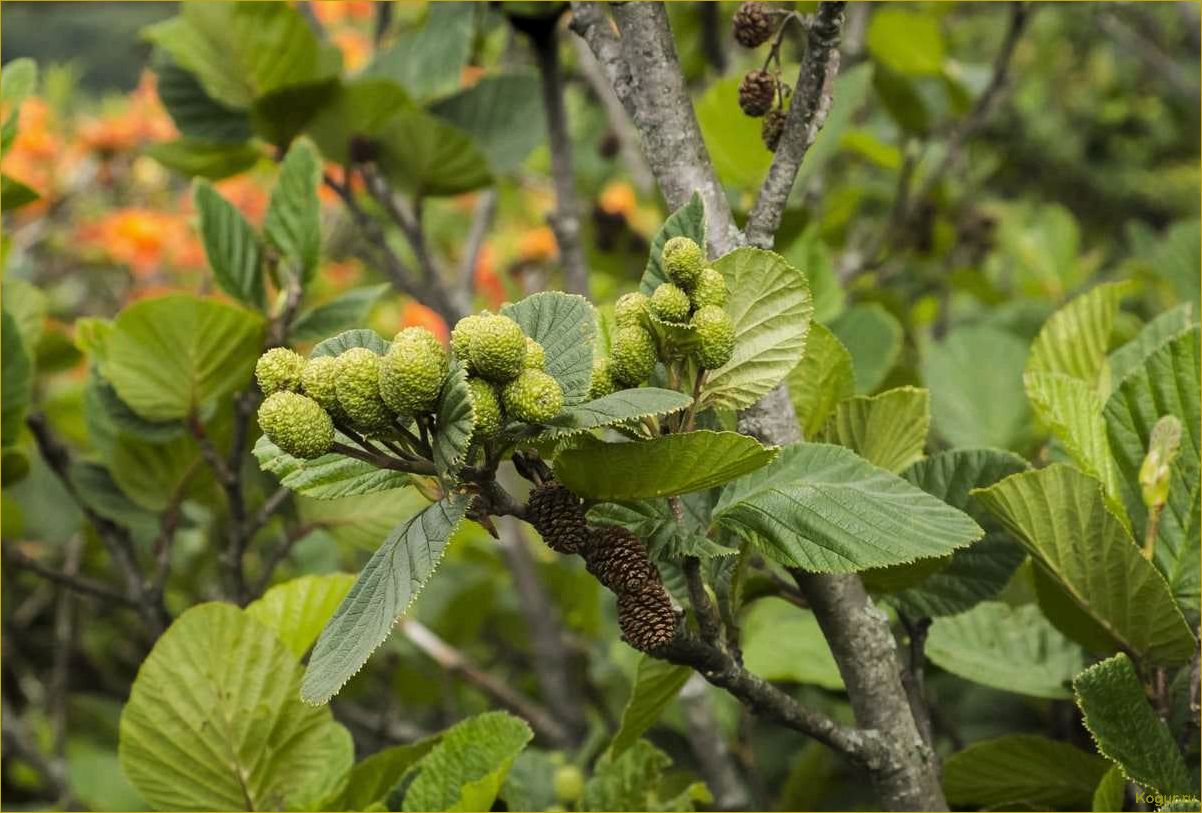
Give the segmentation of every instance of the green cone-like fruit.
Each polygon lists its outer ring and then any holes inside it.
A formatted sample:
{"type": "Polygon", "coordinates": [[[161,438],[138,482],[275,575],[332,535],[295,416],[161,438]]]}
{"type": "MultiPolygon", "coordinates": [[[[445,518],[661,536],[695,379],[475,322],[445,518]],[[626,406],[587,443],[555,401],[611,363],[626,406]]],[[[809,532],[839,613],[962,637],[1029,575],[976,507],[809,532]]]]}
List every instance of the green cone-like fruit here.
{"type": "Polygon", "coordinates": [[[471,369],[480,376],[494,382],[503,383],[512,380],[522,371],[526,353],[526,337],[518,324],[507,316],[485,316],[472,327],[469,337],[468,351],[471,369]]]}
{"type": "Polygon", "coordinates": [[[388,351],[379,362],[378,381],[380,396],[392,411],[399,415],[412,415],[433,411],[448,371],[448,360],[446,352],[441,343],[430,331],[422,327],[410,327],[396,334],[388,351]]]}
{"type": "Polygon", "coordinates": [[[614,338],[610,358],[610,371],[615,382],[625,388],[636,387],[648,377],[654,369],[657,359],[654,338],[642,327],[628,327],[619,329],[614,338]]]}
{"type": "Polygon", "coordinates": [[[735,343],[733,322],[723,309],[717,306],[708,306],[698,310],[690,321],[697,330],[699,342],[696,352],[696,357],[700,366],[706,369],[715,369],[727,363],[732,357],[735,343]]]}
{"type": "Polygon", "coordinates": [[[451,349],[459,360],[470,367],[471,361],[470,354],[471,344],[474,337],[482,320],[489,316],[488,311],[481,314],[475,314],[464,317],[457,322],[451,333],[451,349]]]}
{"type": "Polygon", "coordinates": [[[688,321],[691,303],[686,292],[679,287],[671,283],[663,283],[657,287],[650,299],[650,308],[653,314],[663,321],[680,323],[688,321]]]}
{"type": "Polygon", "coordinates": [[[677,236],[668,240],[664,245],[661,255],[661,264],[670,280],[686,290],[691,290],[701,273],[705,262],[705,256],[701,247],[693,240],[684,236],[677,236]]]}
{"type": "Polygon", "coordinates": [[[632,292],[623,295],[616,301],[614,309],[615,322],[618,327],[637,326],[642,326],[641,316],[647,311],[648,296],[640,292],[632,292]]]}
{"type": "Polygon", "coordinates": [[[524,362],[524,367],[531,369],[537,369],[541,370],[545,368],[545,350],[541,344],[530,337],[526,337],[525,341],[526,347],[526,352],[524,362]]]}
{"type": "Polygon", "coordinates": [[[301,375],[307,361],[304,357],[287,348],[276,347],[267,351],[258,359],[255,369],[256,380],[265,396],[282,391],[298,391],[301,387],[301,375]]]}
{"type": "Polygon", "coordinates": [[[565,804],[572,804],[578,801],[581,797],[584,789],[585,779],[583,772],[574,765],[563,765],[555,770],[553,777],[553,789],[557,800],[565,804]]]}
{"type": "Polygon", "coordinates": [[[594,358],[590,383],[589,398],[593,400],[613,393],[617,388],[611,371],[610,360],[604,357],[594,358]]]}
{"type": "Polygon", "coordinates": [[[269,395],[260,406],[258,413],[259,424],[266,436],[284,452],[295,457],[306,459],[317,458],[328,452],[334,441],[334,426],[330,417],[315,400],[291,391],[281,391],[269,395]]]}
{"type": "Polygon", "coordinates": [[[342,414],[337,395],[337,377],[338,363],[336,357],[322,356],[308,360],[301,375],[302,389],[305,394],[314,400],[337,421],[342,414]]]}
{"type": "Polygon", "coordinates": [[[337,357],[336,390],[339,405],[353,427],[360,432],[371,433],[380,431],[392,423],[393,415],[381,397],[379,390],[379,370],[381,357],[365,347],[355,347],[347,350],[337,357]]]}
{"type": "Polygon", "coordinates": [[[519,376],[504,387],[502,394],[502,400],[506,414],[511,418],[530,423],[543,423],[557,416],[563,407],[563,392],[558,382],[551,376],[543,371],[528,369],[523,371],[519,376]]]}
{"type": "Polygon", "coordinates": [[[692,302],[695,308],[699,309],[708,306],[724,307],[728,300],[729,292],[724,279],[720,273],[712,268],[706,268],[702,272],[691,295],[692,302]]]}
{"type": "Polygon", "coordinates": [[[477,440],[485,440],[493,437],[502,429],[504,422],[501,404],[493,385],[483,379],[475,378],[469,378],[467,382],[469,390],[469,398],[473,408],[474,422],[473,438],[477,440]]]}

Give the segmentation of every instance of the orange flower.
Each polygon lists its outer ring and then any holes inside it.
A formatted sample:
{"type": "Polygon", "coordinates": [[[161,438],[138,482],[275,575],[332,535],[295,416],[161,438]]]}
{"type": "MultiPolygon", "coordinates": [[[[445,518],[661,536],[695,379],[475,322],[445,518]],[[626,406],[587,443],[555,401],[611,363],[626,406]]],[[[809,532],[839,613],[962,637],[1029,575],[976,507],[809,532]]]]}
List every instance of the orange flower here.
{"type": "Polygon", "coordinates": [[[236,207],[240,210],[247,220],[257,225],[262,223],[265,216],[269,200],[269,194],[262,184],[255,178],[248,174],[243,174],[218,181],[215,185],[218,191],[236,207]]]}
{"type": "Polygon", "coordinates": [[[625,217],[630,217],[634,211],[637,203],[634,189],[630,184],[622,181],[614,181],[607,184],[603,189],[599,197],[598,204],[605,213],[612,215],[621,215],[625,217]]]}
{"type": "Polygon", "coordinates": [[[358,21],[370,19],[373,13],[371,0],[319,0],[310,4],[315,14],[322,23],[329,25],[351,21],[358,21]]]}
{"type": "MultiPolygon", "coordinates": [[[[371,42],[362,32],[346,29],[333,34],[332,40],[342,53],[345,69],[352,71],[356,70],[367,62],[372,50],[371,42]]],[[[316,5],[324,5],[322,2],[316,5]]]]}
{"type": "Polygon", "coordinates": [[[486,243],[482,246],[477,259],[474,272],[474,282],[477,293],[483,296],[491,309],[497,309],[506,300],[506,292],[503,284],[495,269],[495,251],[492,243],[486,243]]]}
{"type": "Polygon", "coordinates": [[[203,254],[185,222],[180,216],[143,208],[128,208],[114,211],[95,223],[83,226],[77,231],[80,243],[96,245],[112,260],[129,266],[136,277],[152,276],[165,266],[195,265],[197,260],[203,258],[203,254]]]}
{"type": "Polygon", "coordinates": [[[138,122],[127,116],[116,116],[85,121],[79,128],[78,135],[81,142],[87,149],[108,156],[134,149],[138,145],[140,132],[138,122]]]}
{"type": "Polygon", "coordinates": [[[529,230],[523,233],[519,240],[519,255],[524,261],[535,262],[550,260],[558,255],[558,246],[553,232],[547,225],[529,230]]]}
{"type": "Polygon", "coordinates": [[[402,327],[420,326],[428,329],[446,345],[449,341],[449,333],[446,323],[436,312],[415,300],[408,300],[403,307],[401,315],[401,323],[402,327]]]}

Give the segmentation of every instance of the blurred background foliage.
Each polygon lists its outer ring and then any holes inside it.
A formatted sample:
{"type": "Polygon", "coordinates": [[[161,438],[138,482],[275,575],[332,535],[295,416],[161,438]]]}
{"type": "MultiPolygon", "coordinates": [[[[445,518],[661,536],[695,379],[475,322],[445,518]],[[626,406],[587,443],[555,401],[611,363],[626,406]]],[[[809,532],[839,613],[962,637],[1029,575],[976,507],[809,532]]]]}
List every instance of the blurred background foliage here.
{"type": "MultiPolygon", "coordinates": [[[[1064,455],[1032,417],[1020,380],[1030,342],[1048,315],[1074,295],[1108,279],[1136,280],[1116,332],[1123,342],[1168,307],[1199,300],[1199,23],[1196,3],[1037,4],[1011,60],[1009,90],[946,173],[927,189],[920,182],[943,160],[948,138],[988,83],[1008,11],[1001,3],[852,4],[832,114],[803,166],[775,248],[810,276],[818,318],[849,348],[859,394],[910,384],[930,388],[936,448],[989,445],[1047,461],[1064,455]]],[[[186,178],[165,145],[179,135],[160,100],[142,27],[175,14],[175,3],[4,3],[3,58],[33,57],[39,68],[37,87],[19,106],[19,130],[0,167],[38,198],[3,215],[3,298],[35,365],[34,406],[83,461],[95,454],[97,412],[82,353],[88,316],[111,317],[130,302],[171,291],[212,292],[186,178]]],[[[378,3],[351,1],[310,4],[350,72],[384,70],[439,115],[455,121],[455,103],[474,87],[496,94],[513,114],[479,144],[496,178],[497,217],[473,267],[477,307],[491,307],[560,282],[558,247],[546,219],[555,204],[542,110],[530,51],[491,5],[395,3],[376,49],[378,3]],[[484,85],[504,71],[509,87],[484,85]]],[[[117,769],[115,721],[151,640],[131,612],[99,602],[66,631],[56,624],[56,586],[28,570],[5,567],[3,605],[5,743],[2,791],[7,809],[63,803],[34,754],[61,757],[68,799],[95,809],[136,809],[144,805],[117,769]]],[[[632,160],[581,64],[573,36],[563,36],[568,112],[593,298],[601,305],[637,285],[652,237],[666,214],[643,166],[632,160]]],[[[705,139],[741,220],[770,161],[757,121],[740,115],[736,102],[738,80],[763,57],[735,46],[729,32],[734,3],[670,3],[669,12],[705,139]]],[[[512,583],[491,539],[472,525],[415,608],[415,618],[517,689],[535,693],[528,634],[512,583]]],[[[397,634],[334,704],[337,716],[353,729],[360,754],[440,729],[491,704],[397,634]]],[[[719,722],[740,763],[755,766],[757,809],[861,809],[872,802],[852,768],[798,734],[755,722],[724,694],[713,692],[719,722]]],[[[25,431],[5,453],[2,515],[4,547],[99,578],[109,571],[103,549],[25,431]]],[[[389,288],[387,275],[361,257],[358,233],[334,194],[322,189],[325,255],[310,294],[314,304],[338,300],[342,310],[311,327],[310,339],[346,323],[369,325],[385,335],[415,323],[447,335],[439,314],[389,288]]],[[[612,607],[581,566],[547,555],[537,561],[588,676],[598,745],[628,696],[636,658],[617,638],[612,607]]],[[[298,500],[294,515],[264,530],[266,536],[306,531],[275,578],[359,568],[373,545],[416,505],[361,497],[330,501],[298,500]]],[[[932,666],[929,676],[936,730],[955,747],[989,736],[1030,730],[1080,740],[1071,700],[1023,696],[959,679],[932,666]]],[[[745,626],[748,662],[841,719],[851,714],[813,619],[774,601],[758,604],[745,626]],[[783,624],[790,624],[789,648],[775,648],[783,624]]],[[[198,457],[193,441],[183,435],[149,459],[131,442],[115,479],[96,477],[88,501],[132,527],[141,546],[156,538],[162,489],[198,457]]],[[[219,595],[210,531],[223,511],[212,482],[200,481],[183,507],[165,600],[172,614],[219,595]]],[[[276,170],[265,150],[215,170],[216,186],[253,224],[261,224],[276,170]]],[[[448,263],[461,263],[477,190],[427,199],[429,243],[448,263]]],[[[682,771],[696,772],[682,713],[675,705],[650,735],[682,771]]],[[[1021,605],[1031,589],[1020,572],[1002,598],[1021,605]]],[[[782,53],[786,66],[798,63],[801,38],[789,36],[782,53]]],[[[520,763],[516,775],[542,775],[520,763]]],[[[533,749],[522,760],[551,758],[533,749]]]]}

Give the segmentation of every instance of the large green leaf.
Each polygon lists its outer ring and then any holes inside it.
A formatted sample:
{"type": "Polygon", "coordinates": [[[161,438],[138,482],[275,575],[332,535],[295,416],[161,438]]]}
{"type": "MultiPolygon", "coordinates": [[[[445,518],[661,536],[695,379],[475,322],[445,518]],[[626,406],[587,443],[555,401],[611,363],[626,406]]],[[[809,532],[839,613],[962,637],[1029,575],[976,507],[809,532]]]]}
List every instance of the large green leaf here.
{"type": "MultiPolygon", "coordinates": [[[[285,454],[265,436],[261,436],[252,450],[263,470],[272,472],[280,479],[281,484],[301,495],[316,499],[338,499],[350,496],[371,494],[398,489],[410,485],[409,475],[397,471],[381,469],[370,463],[334,453],[311,460],[304,460],[285,454]]],[[[351,442],[346,438],[341,438],[342,442],[351,442]]]]}
{"type": "Polygon", "coordinates": [[[534,735],[525,722],[503,711],[490,711],[465,720],[443,733],[437,744],[415,766],[415,777],[405,790],[400,811],[479,811],[491,809],[513,762],[534,735]]]}
{"type": "Polygon", "coordinates": [[[159,639],[141,667],[120,720],[120,757],[122,769],[143,797],[159,810],[259,810],[304,809],[327,790],[331,780],[349,769],[354,755],[350,733],[334,721],[329,709],[305,706],[298,697],[300,670],[295,658],[270,630],[233,605],[210,603],[193,607],[181,615],[159,639]]]}
{"type": "Polygon", "coordinates": [[[701,395],[701,403],[719,408],[736,409],[750,406],[780,383],[801,360],[812,313],[812,302],[808,284],[803,273],[775,253],[743,246],[714,261],[713,267],[723,275],[731,294],[725,309],[734,323],[735,347],[733,356],[727,364],[710,372],[701,395]]]}
{"type": "Polygon", "coordinates": [[[399,524],[410,520],[429,505],[430,501],[415,488],[408,488],[381,494],[362,494],[333,499],[314,499],[303,496],[297,500],[301,522],[314,527],[319,526],[341,544],[370,552],[375,551],[381,543],[399,524]]]}
{"type": "Polygon", "coordinates": [[[369,65],[366,71],[369,75],[386,76],[403,87],[416,98],[425,99],[456,90],[460,85],[461,68],[469,58],[477,10],[470,3],[448,2],[430,5],[424,26],[403,33],[369,65]]]}
{"type": "Polygon", "coordinates": [[[379,355],[383,355],[387,353],[390,343],[373,330],[367,329],[352,329],[344,331],[317,344],[310,352],[310,358],[329,357],[337,357],[347,350],[357,347],[364,347],[379,355]]]}
{"type": "Polygon", "coordinates": [[[974,743],[947,758],[944,764],[943,783],[948,802],[954,806],[995,809],[1089,810],[1095,787],[1109,768],[1105,760],[1068,744],[1033,735],[1015,734],[974,743]]]}
{"type": "Polygon", "coordinates": [[[492,180],[487,159],[468,133],[445,121],[416,108],[410,108],[397,113],[380,128],[378,162],[383,172],[398,188],[420,196],[454,195],[487,186],[492,180]]]}
{"type": "Polygon", "coordinates": [[[274,586],[244,609],[247,613],[274,632],[298,660],[312,645],[336,608],[346,595],[354,581],[352,574],[334,573],[323,575],[305,575],[274,586]]]}
{"type": "Polygon", "coordinates": [[[263,225],[264,236],[285,258],[295,263],[302,281],[309,279],[316,270],[319,260],[321,239],[320,220],[320,204],[317,192],[321,174],[320,162],[313,148],[305,141],[297,141],[291,146],[281,164],[263,225]]]}
{"type": "Polygon", "coordinates": [[[590,303],[581,296],[559,292],[540,292],[502,308],[501,313],[517,322],[526,334],[542,345],[545,351],[545,370],[559,382],[564,392],[564,405],[569,408],[586,401],[591,380],[593,357],[593,343],[596,330],[596,314],[590,303]]]}
{"type": "MultiPolygon", "coordinates": [[[[1017,474],[973,494],[1019,539],[1039,566],[1056,581],[1078,607],[1111,636],[1114,649],[1123,648],[1164,664],[1184,663],[1192,656],[1196,643],[1162,576],[1142,555],[1127,529],[1107,507],[1099,482],[1069,466],[1057,463],[1044,469],[1017,474]]],[[[1050,613],[1051,620],[1072,638],[1075,634],[1050,613]]],[[[1081,640],[1087,646],[1098,642],[1081,640]]]]}
{"type": "Polygon", "coordinates": [[[26,411],[32,395],[33,371],[31,359],[26,349],[16,321],[6,309],[0,317],[0,387],[4,397],[0,409],[0,445],[9,446],[14,444],[22,428],[26,411]]]}
{"type": "Polygon", "coordinates": [[[1026,372],[1058,373],[1080,379],[1091,387],[1097,387],[1105,370],[1111,335],[1121,300],[1130,292],[1130,283],[1122,282],[1099,285],[1071,301],[1051,316],[1041,330],[1032,346],[1026,372]]]}
{"type": "Polygon", "coordinates": [[[620,391],[568,408],[550,423],[552,428],[543,434],[550,437],[565,436],[652,416],[670,414],[687,408],[692,402],[692,398],[677,391],[651,387],[642,387],[620,391]]]}
{"type": "Polygon", "coordinates": [[[377,285],[355,287],[320,305],[300,314],[289,331],[290,338],[297,341],[315,340],[349,328],[366,320],[376,302],[391,289],[390,283],[381,283],[377,285]]]}
{"type": "Polygon", "coordinates": [[[409,769],[428,753],[438,743],[440,735],[435,735],[411,744],[393,746],[379,750],[356,763],[350,771],[345,786],[336,794],[326,799],[318,809],[332,811],[384,810],[388,794],[409,769]]]}
{"type": "Polygon", "coordinates": [[[659,793],[665,768],[672,764],[669,756],[644,740],[639,740],[615,759],[603,759],[598,761],[593,774],[586,784],[579,809],[587,811],[633,811],[692,810],[694,801],[707,802],[713,801],[702,783],[690,784],[677,798],[661,799],[659,793]]]}
{"type": "Polygon", "coordinates": [[[589,499],[606,500],[624,500],[677,495],[715,487],[766,465],[776,454],[775,447],[764,447],[753,438],[735,433],[704,430],[680,434],[672,434],[640,442],[606,443],[586,437],[579,444],[560,453],[554,461],[556,478],[578,495],[589,499]]]}
{"type": "Polygon", "coordinates": [[[156,91],[180,133],[187,139],[216,143],[241,144],[251,137],[250,123],[246,111],[232,108],[217,101],[208,95],[195,75],[177,65],[166,51],[156,50],[152,63],[157,78],[156,91]]]}
{"type": "Polygon", "coordinates": [[[11,211],[38,200],[39,196],[36,191],[24,183],[6,174],[0,174],[0,211],[11,211]]]}
{"type": "Polygon", "coordinates": [[[265,142],[279,149],[285,149],[311,122],[338,93],[341,85],[338,76],[329,76],[312,81],[292,85],[275,90],[256,100],[250,110],[250,121],[256,135],[265,142]]]}
{"type": "Polygon", "coordinates": [[[948,554],[981,538],[983,531],[969,516],[866,461],[843,447],[805,442],[785,448],[770,466],[726,486],[713,512],[718,524],[756,541],[762,550],[783,563],[817,572],[852,572],[874,567],[885,567],[948,554]]]}
{"type": "Polygon", "coordinates": [[[903,387],[886,391],[874,396],[857,396],[838,404],[835,414],[826,425],[819,439],[847,447],[871,463],[897,474],[922,458],[930,423],[928,390],[911,387],[903,387]]]}
{"type": "Polygon", "coordinates": [[[1119,765],[1125,775],[1132,781],[1165,794],[1198,794],[1198,789],[1191,780],[1183,758],[1166,723],[1157,715],[1148,700],[1143,686],[1127,654],[1120,653],[1091,667],[1078,675],[1073,683],[1078,705],[1100,752],[1119,765]]]}
{"type": "Polygon", "coordinates": [[[826,326],[816,322],[811,324],[801,362],[790,372],[787,379],[789,391],[804,437],[813,438],[817,435],[841,401],[852,396],[855,390],[855,374],[851,354],[826,326]]]}
{"type": "Polygon", "coordinates": [[[1147,324],[1136,337],[1112,352],[1108,358],[1111,374],[1111,384],[1115,386],[1133,372],[1143,366],[1145,360],[1165,342],[1199,325],[1198,307],[1191,303],[1185,303],[1161,314],[1147,324]]]}
{"type": "Polygon", "coordinates": [[[1080,647],[1063,636],[1045,619],[1036,605],[1028,604],[1015,607],[999,602],[983,602],[967,612],[938,619],[930,626],[925,652],[932,662],[944,669],[966,679],[1005,691],[1051,699],[1066,699],[1071,696],[1070,687],[1072,677],[1084,667],[1084,656],[1080,647]]]}
{"type": "Polygon", "coordinates": [[[677,560],[686,556],[706,558],[736,554],[736,550],[711,540],[706,534],[710,524],[711,491],[705,491],[681,496],[680,501],[684,516],[678,518],[671,504],[662,498],[612,503],[601,503],[590,508],[587,513],[590,523],[601,525],[614,525],[626,528],[640,538],[646,546],[650,557],[655,561],[677,560]]]}
{"type": "Polygon", "coordinates": [[[617,758],[638,741],[642,735],[654,725],[693,673],[689,667],[676,665],[642,655],[639,660],[630,697],[623,711],[620,724],[607,750],[608,759],[617,758]]]}
{"type": "Polygon", "coordinates": [[[467,371],[465,366],[456,361],[452,366],[443,385],[436,411],[437,427],[433,440],[434,461],[441,475],[454,477],[462,466],[470,444],[475,423],[475,417],[467,381],[467,371]]]}
{"type": "Polygon", "coordinates": [[[237,306],[184,294],[176,294],[134,303],[118,314],[106,343],[104,373],[124,403],[146,420],[163,421],[185,418],[207,400],[224,396],[249,382],[261,346],[264,324],[259,315],[237,306]]]}
{"type": "Polygon", "coordinates": [[[856,392],[862,394],[871,393],[882,383],[897,361],[902,349],[903,329],[897,319],[879,303],[858,304],[846,310],[830,326],[835,335],[852,354],[855,370],[856,392]]]}
{"type": "Polygon", "coordinates": [[[240,173],[252,167],[262,156],[260,149],[253,143],[239,143],[217,142],[187,138],[152,143],[145,148],[145,153],[163,165],[186,176],[218,180],[240,173]]]}
{"type": "Polygon", "coordinates": [[[0,100],[15,107],[36,90],[37,76],[37,67],[34,59],[23,57],[12,60],[3,66],[0,76],[0,100]]]}
{"type": "Polygon", "coordinates": [[[396,114],[414,107],[407,93],[396,83],[385,77],[356,77],[341,84],[315,117],[308,123],[306,131],[328,161],[345,165],[350,159],[349,150],[351,139],[356,136],[378,138],[384,127],[396,114]]]}
{"type": "Polygon", "coordinates": [[[705,250],[706,244],[706,227],[704,207],[700,195],[694,191],[688,202],[670,215],[653,238],[646,267],[640,281],[639,291],[649,295],[661,284],[669,280],[661,264],[661,255],[664,244],[673,237],[682,236],[690,238],[705,250]]]}
{"type": "Polygon", "coordinates": [[[232,296],[250,305],[262,309],[265,301],[262,266],[261,249],[257,235],[239,211],[207,182],[198,181],[194,190],[194,200],[199,216],[199,228],[207,259],[219,286],[232,296]]]}
{"type": "Polygon", "coordinates": [[[1026,342],[1009,332],[985,325],[976,325],[952,330],[942,341],[928,343],[924,349],[922,364],[923,381],[931,393],[931,407],[935,431],[953,446],[982,447],[1022,450],[1032,441],[1030,408],[1023,391],[1022,376],[1028,350],[1026,342]]]}
{"type": "Polygon", "coordinates": [[[209,481],[211,471],[201,458],[198,445],[191,435],[180,435],[166,442],[147,442],[133,435],[119,434],[108,452],[108,464],[114,480],[125,494],[136,504],[149,511],[160,512],[178,500],[180,494],[194,494],[209,481]]]}
{"type": "Polygon", "coordinates": [[[432,505],[394,530],[368,562],[319,638],[310,659],[301,688],[302,697],[310,703],[326,703],[362,667],[375,649],[386,640],[398,618],[403,615],[439,564],[451,535],[465,514],[469,499],[463,495],[455,495],[432,505]]]}
{"type": "Polygon", "coordinates": [[[744,665],[753,673],[767,680],[812,684],[831,691],[843,691],[844,685],[839,670],[821,629],[813,613],[774,597],[767,597],[754,602],[747,611],[741,625],[744,665]]]}
{"type": "Polygon", "coordinates": [[[1105,405],[1104,417],[1110,445],[1118,470],[1123,499],[1140,542],[1146,533],[1147,515],[1139,484],[1139,470],[1146,455],[1153,426],[1162,415],[1174,415],[1180,419],[1184,430],[1180,452],[1171,466],[1168,500],[1160,516],[1153,558],[1180,603],[1195,610],[1199,607],[1199,466],[1201,410],[1199,404],[1200,378],[1199,328],[1195,328],[1161,344],[1120,383],[1105,405]]]}
{"type": "Polygon", "coordinates": [[[517,169],[529,153],[545,139],[546,134],[539,79],[532,73],[511,73],[484,77],[471,87],[433,105],[430,111],[468,133],[487,157],[492,170],[495,174],[507,174],[517,169]]]}
{"type": "MultiPolygon", "coordinates": [[[[738,89],[741,77],[729,76],[710,83],[695,105],[697,119],[707,149],[719,178],[723,184],[746,190],[755,189],[761,182],[772,160],[772,154],[764,145],[761,134],[762,124],[761,120],[741,115],[731,115],[731,111],[738,111],[738,89]]],[[[836,105],[839,97],[836,91],[836,105]]]]}
{"type": "Polygon", "coordinates": [[[882,7],[873,13],[867,32],[865,41],[868,51],[877,61],[900,74],[914,76],[928,76],[937,75],[943,67],[944,51],[944,40],[939,25],[939,18],[932,13],[905,8],[894,8],[882,7]]]}

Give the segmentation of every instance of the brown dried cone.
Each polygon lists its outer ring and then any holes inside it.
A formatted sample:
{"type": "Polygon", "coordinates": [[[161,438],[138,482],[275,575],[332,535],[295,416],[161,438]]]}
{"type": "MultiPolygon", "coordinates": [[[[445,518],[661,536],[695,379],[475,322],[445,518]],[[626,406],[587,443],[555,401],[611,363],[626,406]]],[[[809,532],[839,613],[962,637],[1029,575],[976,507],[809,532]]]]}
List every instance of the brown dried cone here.
{"type": "Polygon", "coordinates": [[[764,116],[773,106],[777,90],[777,79],[770,72],[755,69],[746,73],[739,85],[738,96],[739,107],[747,115],[753,117],[764,116]]]}
{"type": "Polygon", "coordinates": [[[548,546],[559,553],[568,554],[580,553],[587,544],[589,534],[581,501],[576,495],[557,482],[550,481],[533,489],[527,502],[527,520],[539,533],[548,546]]]}
{"type": "Polygon", "coordinates": [[[677,618],[669,597],[662,584],[657,581],[647,583],[639,590],[619,594],[617,602],[619,626],[623,637],[632,647],[644,652],[653,652],[671,641],[675,634],[677,618]]]}
{"type": "Polygon", "coordinates": [[[770,151],[775,152],[779,144],[784,128],[786,120],[786,113],[781,110],[771,110],[764,118],[762,124],[762,138],[765,145],[770,151]]]}
{"type": "Polygon", "coordinates": [[[736,40],[742,45],[749,48],[754,48],[766,42],[772,35],[774,26],[771,18],[766,12],[762,3],[758,2],[743,2],[733,17],[733,32],[736,40]]]}
{"type": "Polygon", "coordinates": [[[618,527],[592,528],[589,543],[583,552],[587,569],[602,585],[619,594],[641,590],[647,583],[660,583],[660,577],[655,565],[651,562],[641,540],[628,530],[618,527]]]}

